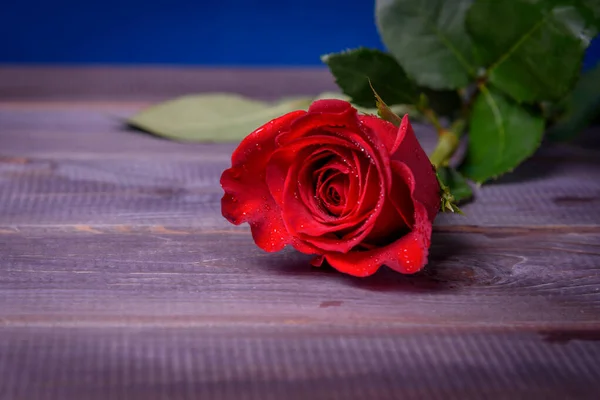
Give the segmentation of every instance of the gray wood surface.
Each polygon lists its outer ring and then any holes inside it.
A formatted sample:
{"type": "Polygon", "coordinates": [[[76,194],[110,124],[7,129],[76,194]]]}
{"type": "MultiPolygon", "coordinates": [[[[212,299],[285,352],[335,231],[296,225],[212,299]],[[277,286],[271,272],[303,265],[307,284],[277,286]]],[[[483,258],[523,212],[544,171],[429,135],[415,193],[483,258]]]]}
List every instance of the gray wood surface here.
{"type": "MultiPolygon", "coordinates": [[[[262,98],[323,92],[334,87],[325,70],[73,69],[0,67],[0,399],[351,399],[492,398],[595,399],[600,388],[600,147],[597,129],[570,145],[548,143],[512,175],[476,189],[476,201],[463,207],[467,217],[441,215],[436,221],[429,266],[419,274],[406,277],[385,269],[364,280],[308,266],[308,257],[290,249],[270,255],[255,247],[246,226],[233,227],[220,216],[220,176],[236,144],[179,144],[123,128],[122,119],[156,100],[196,91],[235,91],[262,98]]],[[[425,126],[416,125],[417,135],[428,150],[435,143],[434,133],[425,126]]]]}

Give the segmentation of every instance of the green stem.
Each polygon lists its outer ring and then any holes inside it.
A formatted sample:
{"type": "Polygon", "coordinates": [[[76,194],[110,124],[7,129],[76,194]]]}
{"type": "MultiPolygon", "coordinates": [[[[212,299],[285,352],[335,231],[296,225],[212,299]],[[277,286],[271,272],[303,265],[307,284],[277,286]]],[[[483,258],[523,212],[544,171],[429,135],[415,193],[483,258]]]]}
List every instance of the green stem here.
{"type": "Polygon", "coordinates": [[[433,124],[438,133],[438,142],[436,147],[433,152],[429,157],[432,164],[437,168],[447,165],[450,159],[455,152],[459,144],[459,139],[465,127],[465,120],[461,119],[456,120],[449,129],[445,129],[441,124],[437,115],[434,110],[428,107],[427,98],[423,96],[416,106],[418,111],[425,116],[428,121],[433,124]]]}
{"type": "Polygon", "coordinates": [[[440,133],[436,147],[429,157],[431,162],[436,168],[436,169],[442,166],[446,166],[458,147],[460,140],[459,140],[465,128],[465,121],[461,119],[457,119],[451,126],[449,130],[443,129],[440,133]]]}
{"type": "Polygon", "coordinates": [[[443,130],[439,137],[438,142],[436,147],[429,157],[432,164],[437,168],[447,165],[449,160],[457,149],[459,143],[459,139],[457,135],[453,132],[448,130],[443,130]]]}

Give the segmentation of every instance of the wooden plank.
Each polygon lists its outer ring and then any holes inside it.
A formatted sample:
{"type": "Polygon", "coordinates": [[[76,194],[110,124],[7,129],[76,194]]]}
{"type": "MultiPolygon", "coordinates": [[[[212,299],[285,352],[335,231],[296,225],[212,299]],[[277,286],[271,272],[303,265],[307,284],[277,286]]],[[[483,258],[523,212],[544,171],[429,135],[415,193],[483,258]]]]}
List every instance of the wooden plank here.
{"type": "MultiPolygon", "coordinates": [[[[37,141],[28,135],[11,137],[0,156],[0,201],[3,211],[0,215],[0,227],[21,227],[33,225],[164,225],[176,227],[224,229],[229,226],[220,215],[220,200],[222,193],[219,183],[220,174],[228,166],[233,144],[210,145],[206,144],[184,145],[133,133],[107,131],[106,137],[94,134],[77,139],[75,135],[37,141]],[[92,153],[94,147],[102,150],[92,153]],[[18,148],[30,150],[18,152],[18,148]]],[[[471,225],[495,227],[508,226],[572,226],[575,231],[579,226],[600,226],[600,151],[550,146],[518,169],[516,173],[476,189],[476,201],[465,206],[466,217],[444,214],[435,221],[438,226],[457,225],[471,225]]],[[[426,130],[418,127],[422,137],[428,137],[426,130]]],[[[7,137],[4,132],[0,129],[0,137],[7,137]]]]}
{"type": "Polygon", "coordinates": [[[600,374],[597,364],[600,348],[596,342],[576,340],[559,343],[534,333],[378,332],[359,330],[343,337],[331,332],[310,332],[277,328],[245,329],[243,333],[215,328],[196,329],[60,329],[52,328],[36,329],[10,328],[2,331],[0,338],[0,396],[4,399],[125,399],[129,400],[236,399],[344,399],[596,399],[600,374]]]}
{"type": "Polygon", "coordinates": [[[574,329],[578,326],[600,330],[600,232],[582,234],[537,232],[505,233],[435,233],[429,265],[424,272],[409,277],[385,269],[370,278],[363,279],[346,276],[327,268],[317,269],[309,266],[309,257],[291,250],[269,255],[256,248],[247,232],[208,231],[191,233],[156,229],[145,232],[107,232],[79,227],[78,232],[41,232],[1,233],[0,326],[204,326],[208,325],[243,326],[271,325],[363,327],[398,326],[426,326],[471,328],[492,327],[506,329],[574,329]]]}
{"type": "Polygon", "coordinates": [[[201,92],[232,92],[264,99],[274,99],[291,94],[296,95],[314,95],[321,92],[336,89],[333,79],[326,68],[277,68],[273,69],[230,68],[156,67],[137,66],[128,68],[108,67],[72,67],[2,66],[0,70],[0,100],[50,100],[54,101],[75,100],[134,100],[157,101],[186,94],[201,92]]]}

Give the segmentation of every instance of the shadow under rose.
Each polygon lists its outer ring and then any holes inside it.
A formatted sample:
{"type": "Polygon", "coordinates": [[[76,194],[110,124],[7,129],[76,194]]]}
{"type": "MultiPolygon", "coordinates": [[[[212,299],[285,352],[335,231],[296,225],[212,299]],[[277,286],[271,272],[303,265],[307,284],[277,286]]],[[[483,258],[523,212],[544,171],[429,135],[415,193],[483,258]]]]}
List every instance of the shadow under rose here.
{"type": "Polygon", "coordinates": [[[374,275],[362,278],[340,273],[326,263],[319,267],[310,266],[311,257],[296,252],[292,250],[270,255],[269,269],[274,273],[289,276],[300,276],[318,280],[325,280],[338,284],[354,286],[361,289],[380,292],[385,291],[397,291],[418,293],[447,291],[470,285],[476,273],[473,269],[460,263],[448,262],[449,259],[456,259],[467,246],[461,239],[461,235],[450,235],[442,233],[434,233],[430,250],[428,265],[422,270],[417,273],[410,275],[401,274],[383,265],[374,275]]]}

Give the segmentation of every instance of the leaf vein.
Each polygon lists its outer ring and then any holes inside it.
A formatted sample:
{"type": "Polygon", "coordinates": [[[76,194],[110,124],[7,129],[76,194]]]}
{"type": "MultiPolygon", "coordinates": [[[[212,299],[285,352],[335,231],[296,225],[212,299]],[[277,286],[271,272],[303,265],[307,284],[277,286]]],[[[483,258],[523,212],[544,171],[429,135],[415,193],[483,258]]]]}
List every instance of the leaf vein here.
{"type": "Polygon", "coordinates": [[[451,52],[463,67],[471,74],[473,73],[473,67],[468,63],[459,50],[455,48],[451,41],[436,27],[435,21],[429,19],[426,13],[422,13],[423,9],[419,7],[415,9],[417,13],[427,24],[430,29],[451,52]]]}
{"type": "Polygon", "coordinates": [[[501,56],[499,58],[492,66],[488,68],[488,74],[490,73],[500,65],[503,63],[532,35],[547,21],[545,16],[539,21],[527,32],[505,53],[501,56]]]}
{"type": "Polygon", "coordinates": [[[504,122],[500,111],[496,103],[488,89],[483,85],[479,88],[484,95],[487,103],[493,113],[495,122],[498,129],[499,142],[497,148],[498,149],[497,154],[496,165],[500,164],[505,145],[505,136],[506,134],[504,126],[504,122]]]}

